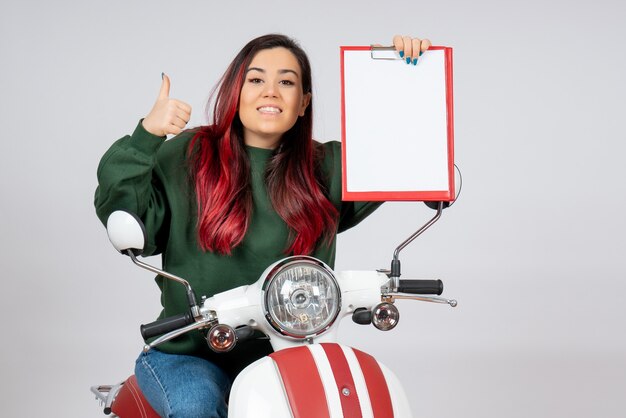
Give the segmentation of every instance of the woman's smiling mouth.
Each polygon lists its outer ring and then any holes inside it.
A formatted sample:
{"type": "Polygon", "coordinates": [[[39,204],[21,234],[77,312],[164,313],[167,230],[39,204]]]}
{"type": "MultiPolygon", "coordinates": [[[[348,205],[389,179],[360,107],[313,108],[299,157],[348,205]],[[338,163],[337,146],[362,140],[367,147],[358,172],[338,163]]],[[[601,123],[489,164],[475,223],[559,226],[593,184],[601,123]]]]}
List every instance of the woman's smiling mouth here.
{"type": "Polygon", "coordinates": [[[259,112],[267,114],[278,114],[282,112],[283,111],[279,108],[274,106],[262,106],[257,109],[259,112]]]}

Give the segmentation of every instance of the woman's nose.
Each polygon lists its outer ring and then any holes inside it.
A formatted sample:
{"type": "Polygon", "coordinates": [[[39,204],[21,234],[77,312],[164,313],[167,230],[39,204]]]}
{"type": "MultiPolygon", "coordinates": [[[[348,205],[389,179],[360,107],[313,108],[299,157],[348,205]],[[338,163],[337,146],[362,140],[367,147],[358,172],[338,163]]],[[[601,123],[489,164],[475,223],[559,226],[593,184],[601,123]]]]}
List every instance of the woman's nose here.
{"type": "Polygon", "coordinates": [[[278,91],[277,87],[274,82],[268,82],[264,84],[263,96],[266,97],[277,97],[278,93],[278,91]]]}

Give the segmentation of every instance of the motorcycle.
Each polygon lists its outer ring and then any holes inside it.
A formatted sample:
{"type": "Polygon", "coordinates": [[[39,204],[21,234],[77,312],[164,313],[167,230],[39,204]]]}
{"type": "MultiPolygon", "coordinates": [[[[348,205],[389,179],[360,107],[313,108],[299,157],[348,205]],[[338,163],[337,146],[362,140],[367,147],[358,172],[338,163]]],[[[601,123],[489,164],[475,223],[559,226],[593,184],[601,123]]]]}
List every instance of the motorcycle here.
{"type": "MultiPolygon", "coordinates": [[[[135,265],[179,283],[186,288],[189,310],[178,315],[140,326],[143,339],[149,342],[143,347],[144,353],[187,332],[203,332],[210,348],[217,352],[226,352],[258,331],[268,336],[275,352],[249,365],[235,379],[229,395],[229,417],[293,417],[297,418],[350,417],[412,417],[408,399],[400,382],[392,371],[365,352],[337,343],[337,332],[341,320],[349,316],[356,324],[373,325],[379,330],[389,331],[399,323],[399,312],[394,302],[400,299],[406,299],[446,304],[454,308],[458,302],[441,297],[443,286],[442,280],[401,278],[400,251],[438,220],[447,202],[428,202],[438,213],[395,249],[390,269],[371,271],[346,271],[336,273],[321,261],[309,256],[293,256],[282,259],[269,266],[255,283],[198,299],[192,287],[186,280],[138,260],[145,243],[145,230],[140,220],[131,213],[116,211],[108,217],[107,232],[113,246],[121,253],[129,256],[135,265]]],[[[91,390],[104,407],[104,414],[125,418],[158,418],[139,390],[135,377],[131,376],[120,384],[93,386],[91,390]]]]}

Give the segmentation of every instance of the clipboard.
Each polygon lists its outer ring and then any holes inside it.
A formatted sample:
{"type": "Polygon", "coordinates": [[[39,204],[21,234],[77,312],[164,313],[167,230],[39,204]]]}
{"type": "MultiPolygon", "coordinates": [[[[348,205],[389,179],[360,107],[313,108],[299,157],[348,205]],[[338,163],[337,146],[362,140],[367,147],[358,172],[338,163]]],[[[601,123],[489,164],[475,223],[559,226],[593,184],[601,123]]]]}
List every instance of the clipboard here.
{"type": "Polygon", "coordinates": [[[341,46],[340,50],[341,56],[341,123],[342,145],[342,199],[350,201],[450,201],[455,200],[452,56],[452,47],[432,46],[419,58],[417,65],[407,64],[392,47],[354,46],[341,46]]]}

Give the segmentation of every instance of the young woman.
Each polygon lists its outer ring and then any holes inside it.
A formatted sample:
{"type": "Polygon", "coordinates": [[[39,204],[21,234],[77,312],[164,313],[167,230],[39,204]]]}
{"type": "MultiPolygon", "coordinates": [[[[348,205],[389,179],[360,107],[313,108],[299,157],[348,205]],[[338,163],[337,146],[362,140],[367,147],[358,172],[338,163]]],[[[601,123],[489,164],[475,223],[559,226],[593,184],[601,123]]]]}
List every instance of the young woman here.
{"type": "MultiPolygon", "coordinates": [[[[281,35],[266,35],[250,41],[236,56],[219,83],[215,94],[211,125],[183,131],[190,118],[191,107],[183,102],[169,98],[169,79],[165,74],[159,96],[151,112],[140,121],[132,135],[119,139],[104,155],[98,168],[99,185],[95,198],[96,212],[104,223],[113,210],[124,209],[140,216],[146,227],[148,237],[144,255],[161,254],[164,269],[188,280],[200,295],[209,295],[255,282],[268,265],[290,254],[308,254],[334,266],[336,234],[357,224],[378,207],[378,203],[341,201],[341,154],[339,142],[318,143],[312,140],[312,96],[311,71],[307,55],[293,40],[281,35]],[[175,138],[165,141],[167,134],[175,134],[175,138]]],[[[136,363],[135,373],[142,391],[155,410],[163,417],[223,417],[227,415],[226,397],[233,378],[246,365],[272,351],[269,343],[261,338],[238,344],[232,352],[217,355],[210,350],[201,332],[187,334],[140,355],[136,363]]],[[[157,276],[163,308],[160,318],[178,314],[186,309],[184,287],[157,276]]],[[[428,40],[396,36],[393,43],[408,64],[416,64],[420,54],[431,46],[428,40]]]]}

